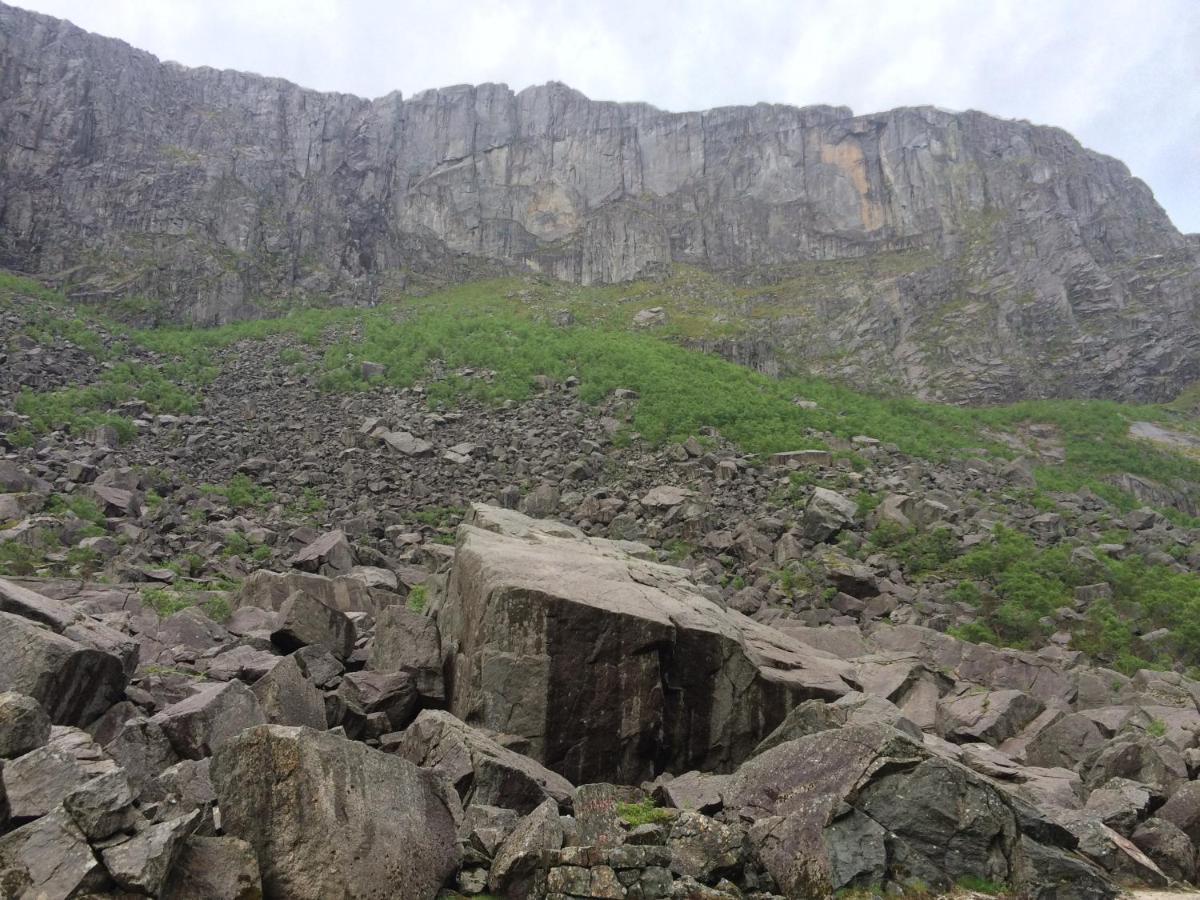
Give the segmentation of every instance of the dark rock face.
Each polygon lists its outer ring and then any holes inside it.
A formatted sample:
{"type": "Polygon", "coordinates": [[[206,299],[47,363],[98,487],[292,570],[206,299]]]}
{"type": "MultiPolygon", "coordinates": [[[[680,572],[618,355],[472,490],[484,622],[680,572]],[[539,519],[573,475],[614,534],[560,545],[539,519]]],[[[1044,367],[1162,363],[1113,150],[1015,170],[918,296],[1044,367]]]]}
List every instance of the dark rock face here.
{"type": "Polygon", "coordinates": [[[447,599],[437,618],[452,677],[451,712],[468,723],[520,736],[529,742],[531,756],[575,783],[604,780],[633,784],[666,768],[728,770],[746,757],[796,703],[813,698],[834,699],[849,692],[846,663],[708,600],[682,570],[633,556],[641,545],[584,538],[577,530],[477,503],[460,531],[447,599]]]}
{"type": "Polygon", "coordinates": [[[295,897],[374,897],[391,895],[402,885],[404,897],[432,898],[461,861],[455,835],[455,818],[446,790],[435,775],[403,760],[333,735],[300,728],[263,726],[249,729],[219,749],[213,759],[212,776],[228,833],[247,841],[256,851],[265,895],[295,897]]]}
{"type": "Polygon", "coordinates": [[[1118,161],[1087,151],[1062,130],[925,107],[855,117],[846,107],[754,106],[675,114],[641,104],[600,103],[553,82],[516,93],[503,85],[458,86],[403,99],[397,92],[375,100],[309,91],[283,81],[235,72],[182,68],[57,20],[0,5],[0,265],[47,274],[71,270],[80,295],[115,289],[172,299],[174,316],[211,323],[254,315],[254,297],[315,294],[372,300],[404,287],[409,272],[465,277],[515,267],[589,285],[657,274],[674,262],[696,263],[751,283],[819,277],[823,290],[805,292],[805,313],[781,317],[764,343],[751,338],[733,350],[769,360],[788,356],[864,382],[885,376],[931,395],[967,400],[1070,393],[1150,398],[1167,395],[1197,376],[1196,296],[1200,286],[1197,243],[1177,233],[1146,187],[1118,161]]]}

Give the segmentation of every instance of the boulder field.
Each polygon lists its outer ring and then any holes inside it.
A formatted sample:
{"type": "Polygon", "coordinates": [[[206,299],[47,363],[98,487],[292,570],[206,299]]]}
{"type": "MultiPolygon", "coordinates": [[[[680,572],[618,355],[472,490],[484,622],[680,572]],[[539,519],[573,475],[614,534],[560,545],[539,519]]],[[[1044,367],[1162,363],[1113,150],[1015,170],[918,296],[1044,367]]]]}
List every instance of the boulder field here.
{"type": "Polygon", "coordinates": [[[477,503],[466,514],[444,573],[432,577],[420,611],[386,588],[350,588],[336,577],[298,571],[257,574],[236,595],[237,633],[185,609],[155,626],[152,640],[44,587],[0,579],[6,649],[0,676],[0,887],[5,897],[158,896],[175,898],[504,896],[525,898],[826,897],[845,890],[942,893],[977,884],[1037,898],[1107,898],[1129,885],[1165,886],[1194,880],[1200,809],[1196,782],[1200,685],[1180,675],[1147,671],[1110,685],[1102,671],[1040,654],[973,645],[916,625],[827,626],[783,631],[747,617],[636,542],[594,538],[559,522],[477,503]],[[166,643],[204,662],[202,674],[175,678],[138,660],[166,643]]]}

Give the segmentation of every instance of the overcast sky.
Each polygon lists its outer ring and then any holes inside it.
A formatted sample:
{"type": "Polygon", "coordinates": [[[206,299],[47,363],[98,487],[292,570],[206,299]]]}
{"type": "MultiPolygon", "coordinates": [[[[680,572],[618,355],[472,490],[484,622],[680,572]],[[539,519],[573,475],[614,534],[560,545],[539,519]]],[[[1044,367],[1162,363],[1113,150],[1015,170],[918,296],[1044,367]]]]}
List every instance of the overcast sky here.
{"type": "Polygon", "coordinates": [[[1065,127],[1089,147],[1118,157],[1150,185],[1159,201],[1183,231],[1200,231],[1200,0],[772,0],[733,2],[495,0],[446,2],[390,0],[18,0],[18,5],[70,19],[83,28],[123,39],[164,59],[282,76],[306,86],[373,97],[398,89],[407,96],[427,88],[494,80],[518,89],[551,80],[563,81],[596,99],[639,100],[676,111],[755,102],[848,105],[861,114],[914,103],[968,109],[1065,127]]]}

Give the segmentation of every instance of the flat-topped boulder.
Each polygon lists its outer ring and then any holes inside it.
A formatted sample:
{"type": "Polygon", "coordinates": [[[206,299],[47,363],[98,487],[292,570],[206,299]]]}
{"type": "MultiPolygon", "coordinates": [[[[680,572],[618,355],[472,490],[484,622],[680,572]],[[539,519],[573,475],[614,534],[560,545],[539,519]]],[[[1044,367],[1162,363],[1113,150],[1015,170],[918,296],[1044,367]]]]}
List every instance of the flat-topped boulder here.
{"type": "Polygon", "coordinates": [[[360,579],[345,574],[333,577],[303,572],[274,572],[263,569],[248,575],[231,601],[234,610],[252,606],[277,613],[293,593],[302,592],[311,596],[328,606],[344,613],[365,612],[375,616],[380,610],[393,603],[402,602],[402,596],[388,591],[369,587],[360,579]]]}
{"type": "Polygon", "coordinates": [[[806,699],[835,699],[852,689],[843,677],[850,664],[712,602],[689,580],[687,571],[634,557],[640,546],[583,537],[575,529],[476,504],[460,526],[454,565],[438,620],[452,684],[450,711],[470,724],[523,737],[531,756],[576,783],[607,781],[634,784],[662,769],[729,771],[781,722],[790,708],[806,699]]]}

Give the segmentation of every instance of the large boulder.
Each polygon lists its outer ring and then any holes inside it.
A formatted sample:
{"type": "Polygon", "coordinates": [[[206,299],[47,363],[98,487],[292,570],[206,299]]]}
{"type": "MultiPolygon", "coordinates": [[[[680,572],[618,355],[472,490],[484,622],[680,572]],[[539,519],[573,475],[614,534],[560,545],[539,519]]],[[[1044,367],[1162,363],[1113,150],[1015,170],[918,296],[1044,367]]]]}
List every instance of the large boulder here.
{"type": "Polygon", "coordinates": [[[128,891],[155,897],[160,896],[182,842],[194,832],[200,818],[200,812],[194,811],[147,827],[123,841],[106,847],[101,853],[105,867],[118,885],[128,891]]]}
{"type": "Polygon", "coordinates": [[[120,660],[126,676],[132,675],[138,664],[139,646],[136,640],[79,611],[68,603],[36,592],[0,577],[0,610],[45,625],[53,631],[92,649],[113,654],[120,660]]]}
{"type": "Polygon", "coordinates": [[[247,607],[254,607],[277,612],[291,595],[300,591],[315,597],[327,605],[344,613],[365,612],[375,617],[384,607],[403,599],[396,593],[368,587],[362,580],[344,575],[330,578],[322,575],[297,572],[278,573],[263,569],[250,574],[233,597],[231,604],[235,610],[247,607]]]}
{"type": "Polygon", "coordinates": [[[264,896],[316,900],[329,897],[364,898],[395,896],[398,890],[413,900],[433,898],[460,863],[455,814],[458,804],[435,773],[336,735],[303,728],[269,725],[248,729],[216,750],[211,771],[226,833],[245,840],[254,848],[262,875],[264,896]]]}
{"type": "Polygon", "coordinates": [[[259,703],[268,722],[272,724],[306,726],[323,731],[326,724],[326,712],[322,693],[305,673],[294,656],[287,656],[253,684],[252,691],[259,703]]]}
{"type": "Polygon", "coordinates": [[[870,630],[870,640],[878,650],[894,654],[903,654],[919,660],[934,670],[948,674],[956,680],[996,690],[1020,690],[1048,707],[1066,707],[1075,699],[1078,688],[1072,673],[1059,661],[1029,652],[995,648],[963,641],[922,626],[879,624],[870,630]]]}
{"type": "Polygon", "coordinates": [[[210,837],[192,836],[183,841],[162,893],[163,900],[262,900],[262,887],[258,864],[253,848],[247,842],[231,837],[210,837]]]}
{"type": "Polygon", "coordinates": [[[395,752],[414,763],[444,774],[455,787],[464,803],[500,807],[528,813],[548,798],[563,805],[570,797],[574,787],[566,779],[529,758],[507,749],[480,731],[469,726],[444,711],[426,710],[405,730],[395,752]]]}
{"type": "Polygon", "coordinates": [[[442,667],[441,644],[437,626],[433,619],[399,605],[394,605],[381,611],[377,619],[368,664],[371,669],[384,672],[406,672],[411,676],[423,704],[428,706],[444,704],[446,698],[442,667]]]}
{"type": "Polygon", "coordinates": [[[118,656],[83,644],[23,617],[0,612],[0,658],[5,662],[0,668],[0,690],[14,691],[28,695],[39,703],[55,724],[84,725],[95,719],[122,697],[127,678],[125,666],[118,656]]]}
{"type": "Polygon", "coordinates": [[[323,646],[341,661],[347,659],[353,649],[356,637],[354,625],[346,614],[329,605],[319,598],[303,591],[296,591],[285,600],[279,610],[275,627],[271,635],[271,641],[285,652],[292,652],[304,646],[323,646]]]}
{"type": "Polygon", "coordinates": [[[938,756],[887,724],[849,725],[783,743],[748,761],[734,774],[723,793],[726,812],[748,824],[750,839],[761,861],[786,896],[826,896],[843,888],[879,885],[900,888],[917,880],[932,888],[947,888],[967,878],[1024,887],[1035,877],[1036,863],[1023,856],[1022,832],[1039,845],[1056,836],[1070,844],[1070,836],[1019,811],[1000,788],[954,761],[938,756]]]}
{"type": "Polygon", "coordinates": [[[973,691],[957,696],[944,698],[938,703],[936,723],[938,732],[946,739],[957,742],[981,741],[995,746],[1015,735],[1045,709],[1039,701],[1017,690],[997,690],[993,691],[973,691]]]}
{"type": "Polygon", "coordinates": [[[803,515],[801,525],[804,536],[815,543],[823,542],[854,522],[858,507],[854,501],[830,489],[817,487],[810,498],[803,515]]]}
{"type": "Polygon", "coordinates": [[[46,744],[51,734],[51,723],[49,717],[33,697],[10,691],[0,692],[0,759],[10,759],[20,756],[46,744]]]}
{"type": "Polygon", "coordinates": [[[328,576],[344,575],[349,573],[357,561],[352,547],[343,531],[336,529],[321,536],[304,547],[288,560],[288,564],[303,571],[316,572],[328,576]]]}
{"type": "Polygon", "coordinates": [[[68,727],[57,727],[51,739],[46,745],[7,763],[3,771],[4,786],[13,820],[26,820],[45,815],[61,803],[67,796],[95,778],[118,770],[116,764],[82,731],[68,727]]]}
{"type": "Polygon", "coordinates": [[[65,898],[85,896],[91,891],[104,890],[109,878],[89,846],[85,836],[62,807],[57,807],[48,814],[0,837],[0,896],[7,898],[65,898]]]}
{"type": "Polygon", "coordinates": [[[525,738],[530,755],[574,782],[607,781],[634,784],[653,774],[656,767],[728,771],[754,749],[796,703],[810,698],[835,699],[852,689],[842,676],[849,664],[718,605],[700,593],[684,571],[631,556],[628,545],[584,537],[561,525],[539,522],[510,511],[476,504],[459,530],[457,551],[446,598],[438,619],[453,684],[450,711],[468,723],[525,738]]]}
{"type": "Polygon", "coordinates": [[[544,858],[547,853],[559,850],[564,842],[564,831],[556,801],[546,800],[521,820],[497,850],[489,872],[488,887],[493,891],[509,898],[520,900],[532,896],[540,896],[546,887],[538,882],[544,874],[544,858]]]}
{"type": "Polygon", "coordinates": [[[160,727],[176,753],[182,758],[199,759],[212,755],[213,751],[246,728],[266,723],[266,717],[254,693],[240,681],[207,684],[191,696],[166,708],[152,718],[151,722],[160,727]]]}

